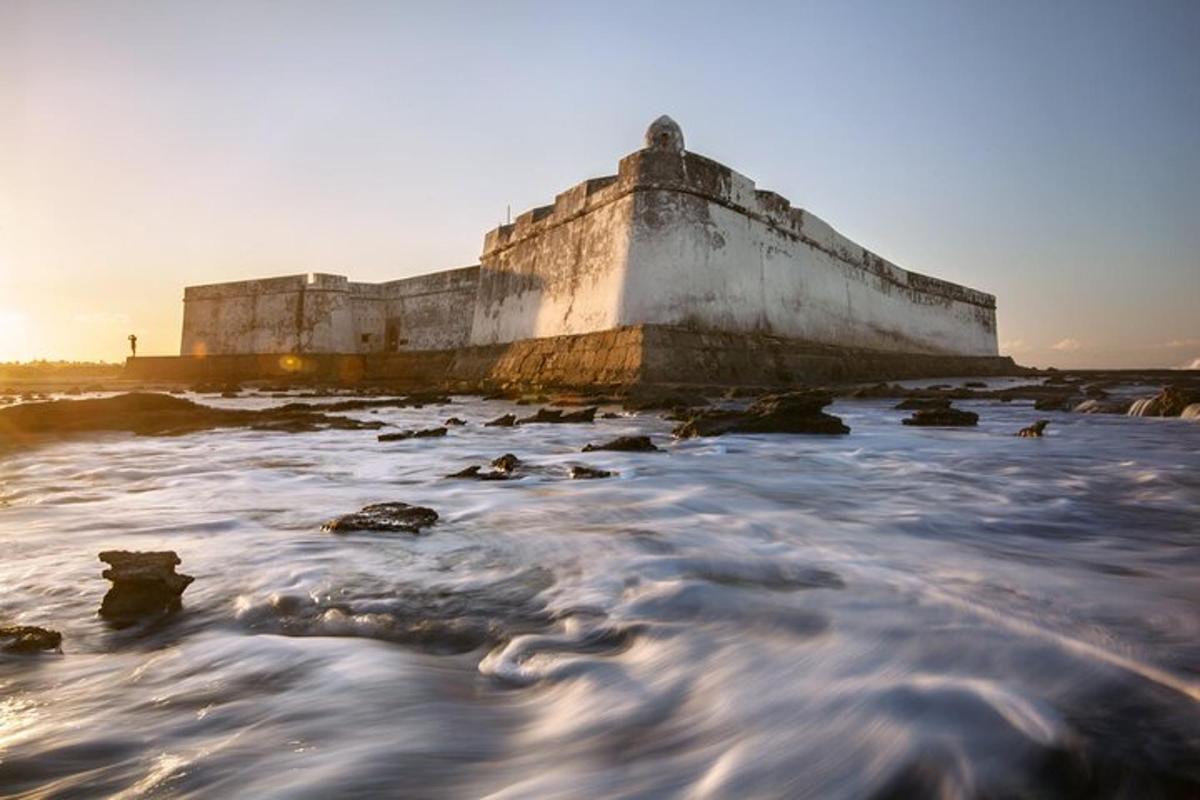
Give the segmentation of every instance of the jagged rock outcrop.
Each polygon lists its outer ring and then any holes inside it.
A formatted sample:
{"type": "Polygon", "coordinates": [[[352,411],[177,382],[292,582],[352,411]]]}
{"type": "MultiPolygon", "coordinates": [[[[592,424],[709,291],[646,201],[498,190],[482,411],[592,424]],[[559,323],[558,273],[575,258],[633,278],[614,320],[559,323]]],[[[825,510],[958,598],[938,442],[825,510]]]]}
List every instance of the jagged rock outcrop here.
{"type": "Polygon", "coordinates": [[[382,434],[377,437],[378,441],[385,442],[398,441],[415,438],[433,438],[442,437],[447,434],[447,427],[437,427],[435,428],[416,430],[408,430],[392,433],[382,434]]]}
{"type": "Polygon", "coordinates": [[[1016,435],[1023,438],[1039,438],[1043,436],[1045,427],[1049,424],[1049,420],[1042,419],[1036,421],[1031,425],[1021,429],[1016,435]]]}
{"type": "Polygon", "coordinates": [[[322,530],[335,533],[345,533],[359,531],[402,532],[417,534],[423,528],[433,525],[439,518],[437,512],[429,508],[411,505],[401,502],[386,502],[366,506],[359,511],[332,519],[323,524],[322,530]]]}
{"type": "Polygon", "coordinates": [[[59,632],[35,626],[0,626],[0,652],[14,654],[28,654],[60,650],[62,637],[59,632]]]}
{"type": "Polygon", "coordinates": [[[519,458],[509,452],[491,461],[492,470],[483,472],[482,467],[477,465],[470,466],[458,472],[445,476],[451,479],[469,479],[489,481],[506,480],[516,477],[517,470],[523,463],[519,458]]]}
{"type": "Polygon", "coordinates": [[[511,427],[517,424],[517,417],[513,414],[509,413],[484,423],[485,426],[492,427],[511,427]]]}
{"type": "Polygon", "coordinates": [[[113,584],[103,599],[99,612],[101,616],[115,623],[128,623],[177,611],[181,606],[181,595],[194,579],[191,575],[177,574],[174,568],[182,562],[174,551],[104,551],[99,554],[99,560],[110,565],[101,575],[113,584]]]}
{"type": "Polygon", "coordinates": [[[711,410],[701,411],[679,425],[673,431],[674,435],[681,438],[700,436],[717,436],[725,434],[787,433],[794,434],[847,434],[850,430],[838,417],[824,413],[822,409],[834,400],[831,395],[821,392],[795,392],[786,394],[768,395],[751,404],[745,411],[727,410],[711,410]]]}
{"type": "Polygon", "coordinates": [[[653,444],[649,436],[622,436],[601,444],[587,444],[581,452],[606,451],[635,452],[656,452],[662,449],[653,444]]]}
{"type": "Polygon", "coordinates": [[[592,406],[572,412],[565,412],[561,409],[540,408],[535,414],[517,420],[517,424],[546,423],[592,423],[599,408],[592,406]]]}
{"type": "Polygon", "coordinates": [[[584,479],[599,479],[611,477],[615,474],[610,471],[593,468],[581,465],[575,465],[570,468],[570,477],[575,480],[584,479]]]}

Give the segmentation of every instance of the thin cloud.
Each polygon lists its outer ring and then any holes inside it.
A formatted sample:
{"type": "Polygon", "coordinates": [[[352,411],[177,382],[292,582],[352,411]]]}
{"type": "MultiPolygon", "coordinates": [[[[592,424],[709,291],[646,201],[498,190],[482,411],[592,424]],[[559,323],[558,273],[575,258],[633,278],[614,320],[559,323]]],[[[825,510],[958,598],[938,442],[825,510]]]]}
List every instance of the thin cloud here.
{"type": "Polygon", "coordinates": [[[1082,343],[1076,339],[1068,337],[1063,339],[1052,345],[1052,349],[1058,351],[1077,351],[1083,347],[1082,343]]]}
{"type": "Polygon", "coordinates": [[[1027,352],[1032,348],[1022,339],[1005,340],[1000,343],[1000,351],[1006,353],[1016,353],[1027,352]]]}
{"type": "Polygon", "coordinates": [[[1177,339],[1165,342],[1158,345],[1160,347],[1176,349],[1181,348],[1200,347],[1200,338],[1187,338],[1185,339],[1177,339]]]}

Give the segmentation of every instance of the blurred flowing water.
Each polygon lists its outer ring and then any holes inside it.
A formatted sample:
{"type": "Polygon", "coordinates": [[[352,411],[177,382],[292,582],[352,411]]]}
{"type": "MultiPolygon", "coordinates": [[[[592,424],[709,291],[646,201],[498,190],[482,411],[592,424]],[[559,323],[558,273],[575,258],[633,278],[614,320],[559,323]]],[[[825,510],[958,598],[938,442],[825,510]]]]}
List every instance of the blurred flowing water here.
{"type": "MultiPolygon", "coordinates": [[[[351,414],[406,427],[431,427],[453,414],[470,420],[444,437],[379,444],[373,430],[294,434],[231,430],[176,437],[93,436],[0,455],[0,622],[44,625],[64,632],[63,655],[0,658],[0,796],[26,797],[513,798],[1196,797],[1200,792],[1200,425],[1189,421],[1035,412],[1028,403],[958,402],[982,416],[977,430],[903,427],[891,401],[841,401],[832,407],[854,430],[846,437],[764,435],[672,442],[669,423],[649,413],[585,424],[482,428],[481,421],[524,407],[463,398],[452,405],[351,414]],[[195,579],[176,618],[147,628],[113,632],[94,615],[106,587],[96,553],[109,548],[176,550],[195,579]],[[321,532],[323,520],[383,500],[435,507],[442,520],[423,535],[321,532]],[[440,477],[507,452],[534,466],[531,475],[508,483],[447,480],[440,477]],[[634,433],[653,435],[662,453],[579,453],[583,444],[634,433]],[[617,471],[616,479],[571,481],[572,463],[617,471]],[[1011,434],[1041,416],[1052,420],[1046,439],[1017,439],[1011,434]]],[[[251,397],[206,403],[260,407],[282,401],[251,397]]]]}

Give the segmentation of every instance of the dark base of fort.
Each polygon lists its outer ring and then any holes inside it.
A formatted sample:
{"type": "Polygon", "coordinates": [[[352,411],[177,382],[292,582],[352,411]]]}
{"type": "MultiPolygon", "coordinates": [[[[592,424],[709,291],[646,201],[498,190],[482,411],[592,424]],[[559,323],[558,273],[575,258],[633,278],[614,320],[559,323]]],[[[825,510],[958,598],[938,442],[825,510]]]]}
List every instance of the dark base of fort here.
{"type": "Polygon", "coordinates": [[[402,390],[438,390],[470,393],[500,390],[582,389],[616,390],[660,386],[739,386],[774,387],[919,378],[1017,375],[1029,372],[1006,357],[951,356],[850,349],[764,335],[706,332],[643,324],[609,331],[449,350],[369,354],[258,354],[130,358],[122,375],[125,379],[188,382],[231,382],[257,380],[303,383],[382,384],[402,390]]]}

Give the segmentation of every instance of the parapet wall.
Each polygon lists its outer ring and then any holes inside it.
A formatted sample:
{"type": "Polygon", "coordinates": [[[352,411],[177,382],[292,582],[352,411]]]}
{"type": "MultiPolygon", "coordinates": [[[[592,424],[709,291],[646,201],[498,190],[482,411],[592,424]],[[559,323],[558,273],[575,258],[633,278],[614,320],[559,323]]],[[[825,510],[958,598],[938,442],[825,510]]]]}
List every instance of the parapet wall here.
{"type": "Polygon", "coordinates": [[[588,180],[557,196],[554,204],[529,211],[486,235],[481,262],[480,287],[471,340],[474,345],[594,331],[625,325],[651,324],[777,335],[845,346],[892,351],[979,355],[996,355],[995,298],[986,293],[903,269],[837,234],[828,224],[721,164],[693,153],[647,148],[622,159],[617,176],[588,180]]]}

